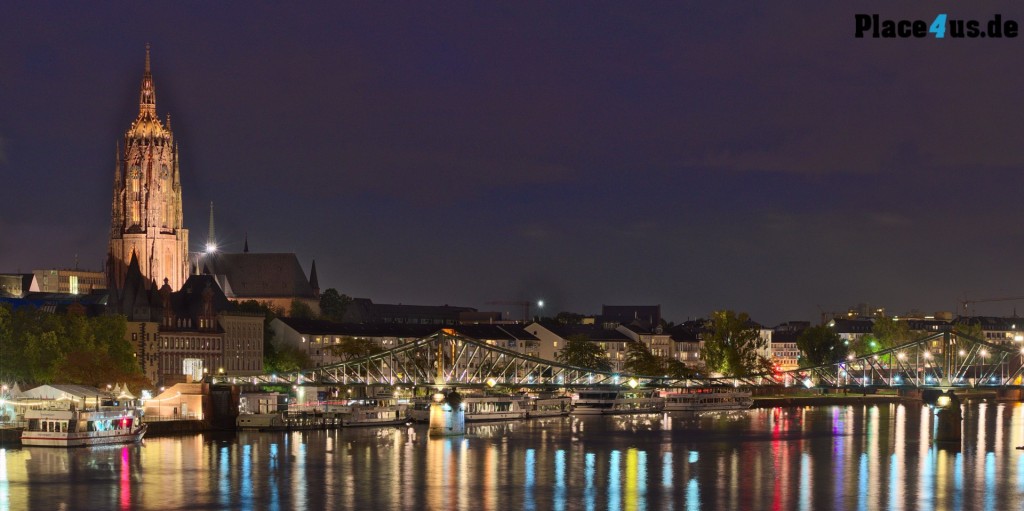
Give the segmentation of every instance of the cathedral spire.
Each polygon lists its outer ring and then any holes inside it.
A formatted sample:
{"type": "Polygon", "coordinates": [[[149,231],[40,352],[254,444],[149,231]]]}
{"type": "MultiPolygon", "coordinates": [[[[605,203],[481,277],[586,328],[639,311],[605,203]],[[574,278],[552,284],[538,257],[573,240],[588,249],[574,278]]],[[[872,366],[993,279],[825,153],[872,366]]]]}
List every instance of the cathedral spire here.
{"type": "Polygon", "coordinates": [[[144,73],[140,90],[140,117],[146,116],[155,117],[156,113],[155,102],[155,88],[151,71],[150,60],[150,46],[147,42],[146,49],[145,66],[144,73]]]}
{"type": "Polygon", "coordinates": [[[318,297],[320,296],[320,290],[318,282],[318,279],[315,262],[315,258],[312,263],[309,280],[309,282],[315,296],[318,297]]]}

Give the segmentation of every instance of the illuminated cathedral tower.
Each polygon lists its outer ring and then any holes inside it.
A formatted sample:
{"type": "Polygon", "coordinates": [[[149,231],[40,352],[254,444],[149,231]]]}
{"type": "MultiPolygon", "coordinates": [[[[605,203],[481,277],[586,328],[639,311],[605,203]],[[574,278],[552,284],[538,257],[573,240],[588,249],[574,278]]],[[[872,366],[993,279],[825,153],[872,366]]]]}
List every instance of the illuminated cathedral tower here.
{"type": "Polygon", "coordinates": [[[144,71],[141,85],[138,116],[124,136],[123,147],[117,147],[112,207],[112,222],[107,267],[109,282],[119,290],[123,287],[128,266],[134,256],[148,288],[154,285],[161,287],[165,278],[172,289],[179,290],[189,275],[188,244],[188,230],[183,228],[182,195],[180,180],[178,147],[174,141],[169,114],[165,126],[157,116],[155,87],[150,67],[149,47],[147,44],[144,71]]]}

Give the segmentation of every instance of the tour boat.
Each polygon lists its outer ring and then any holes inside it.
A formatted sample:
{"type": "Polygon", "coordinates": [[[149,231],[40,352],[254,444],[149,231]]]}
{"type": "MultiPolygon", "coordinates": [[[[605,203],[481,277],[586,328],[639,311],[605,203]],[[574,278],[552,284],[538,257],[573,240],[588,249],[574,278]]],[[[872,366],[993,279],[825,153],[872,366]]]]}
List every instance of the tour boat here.
{"type": "Polygon", "coordinates": [[[579,392],[573,409],[571,413],[581,415],[604,415],[650,413],[656,413],[662,411],[664,404],[664,399],[658,396],[655,390],[640,390],[584,390],[579,392]]]}
{"type": "Polygon", "coordinates": [[[275,413],[240,413],[236,419],[236,428],[243,430],[260,430],[264,431],[277,430],[286,430],[287,428],[283,412],[277,412],[275,413]]]}
{"type": "Polygon", "coordinates": [[[429,422],[430,416],[430,412],[432,401],[428,399],[418,399],[413,400],[409,406],[408,411],[408,416],[411,421],[424,423],[429,422]]]}
{"type": "Polygon", "coordinates": [[[399,405],[395,399],[375,399],[362,404],[352,404],[351,412],[342,419],[342,424],[347,427],[356,426],[380,426],[404,424],[409,421],[407,414],[407,406],[403,404],[399,405]]]}
{"type": "Polygon", "coordinates": [[[571,409],[571,398],[566,396],[560,397],[546,397],[530,398],[527,402],[527,418],[568,415],[571,409]]]}
{"type": "Polygon", "coordinates": [[[730,390],[713,390],[695,389],[688,392],[669,394],[665,395],[665,411],[707,411],[738,410],[751,408],[753,401],[749,392],[730,390]]]}
{"type": "Polygon", "coordinates": [[[472,397],[463,397],[462,402],[466,422],[497,420],[513,420],[526,418],[527,410],[522,404],[522,400],[507,396],[474,396],[472,397]]]}
{"type": "Polygon", "coordinates": [[[280,411],[276,412],[257,414],[245,413],[239,414],[236,419],[236,427],[240,430],[256,430],[265,432],[278,431],[314,430],[335,428],[341,425],[342,414],[337,412],[290,411],[280,411]]]}
{"type": "Polygon", "coordinates": [[[133,443],[141,440],[147,429],[137,409],[120,407],[102,407],[98,410],[78,410],[73,408],[57,410],[45,409],[30,409],[25,412],[27,426],[21,436],[21,445],[28,446],[67,447],[133,443]]]}

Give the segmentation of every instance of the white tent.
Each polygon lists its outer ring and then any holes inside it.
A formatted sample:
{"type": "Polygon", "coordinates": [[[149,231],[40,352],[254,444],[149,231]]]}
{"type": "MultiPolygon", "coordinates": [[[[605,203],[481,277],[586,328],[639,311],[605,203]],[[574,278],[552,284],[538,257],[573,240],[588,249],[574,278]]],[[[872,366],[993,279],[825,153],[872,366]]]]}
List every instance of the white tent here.
{"type": "Polygon", "coordinates": [[[27,400],[42,401],[41,405],[45,406],[49,404],[55,407],[65,408],[72,403],[81,408],[86,408],[90,406],[98,406],[109,394],[96,388],[78,385],[42,385],[21,393],[21,400],[27,400]]]}

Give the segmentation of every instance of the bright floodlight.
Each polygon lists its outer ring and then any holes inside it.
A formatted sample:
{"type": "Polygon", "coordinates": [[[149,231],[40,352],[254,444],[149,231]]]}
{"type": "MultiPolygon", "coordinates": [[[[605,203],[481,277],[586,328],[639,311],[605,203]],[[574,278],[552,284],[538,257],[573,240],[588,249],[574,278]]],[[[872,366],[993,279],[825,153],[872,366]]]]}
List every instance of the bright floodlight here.
{"type": "Polygon", "coordinates": [[[541,308],[544,307],[544,302],[543,300],[538,300],[537,305],[537,306],[541,308]]]}
{"type": "Polygon", "coordinates": [[[206,246],[206,253],[212,253],[217,251],[217,245],[214,243],[208,243],[206,246]]]}

